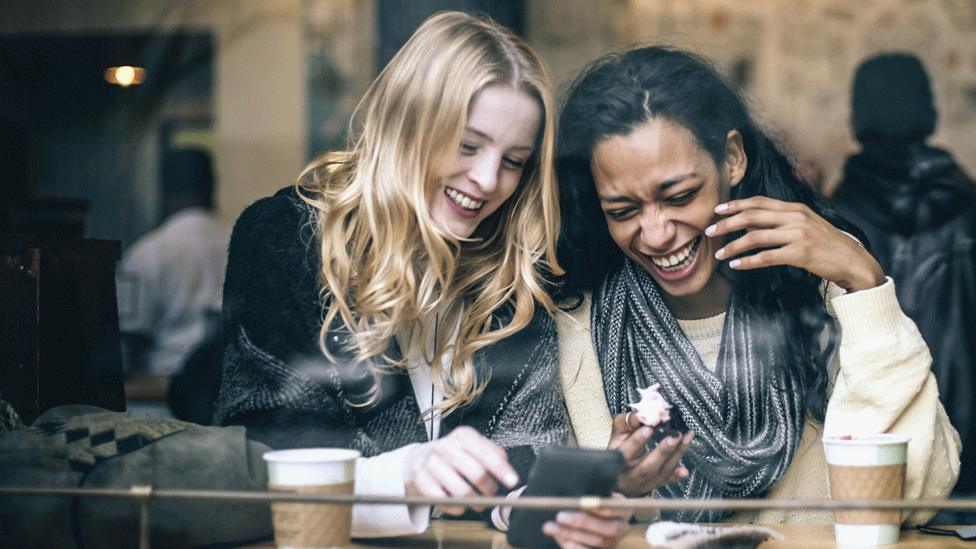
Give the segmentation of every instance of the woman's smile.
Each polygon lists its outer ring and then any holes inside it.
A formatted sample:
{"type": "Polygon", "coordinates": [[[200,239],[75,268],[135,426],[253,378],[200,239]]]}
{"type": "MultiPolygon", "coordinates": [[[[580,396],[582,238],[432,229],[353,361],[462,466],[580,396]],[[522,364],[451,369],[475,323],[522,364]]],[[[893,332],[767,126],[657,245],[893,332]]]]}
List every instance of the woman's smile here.
{"type": "Polygon", "coordinates": [[[658,277],[672,282],[684,279],[692,274],[698,264],[698,251],[703,237],[699,235],[676,251],[666,255],[657,255],[643,254],[650,262],[653,269],[658,277]]]}

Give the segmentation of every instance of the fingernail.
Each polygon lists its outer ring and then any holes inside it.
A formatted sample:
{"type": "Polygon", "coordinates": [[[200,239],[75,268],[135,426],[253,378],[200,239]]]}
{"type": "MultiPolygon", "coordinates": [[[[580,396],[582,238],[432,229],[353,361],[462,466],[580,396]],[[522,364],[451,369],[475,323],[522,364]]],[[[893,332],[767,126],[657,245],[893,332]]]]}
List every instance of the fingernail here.
{"type": "Polygon", "coordinates": [[[727,210],[729,206],[728,205],[727,203],[724,203],[717,205],[714,210],[717,213],[723,212],[723,211],[727,210]]]}
{"type": "Polygon", "coordinates": [[[732,268],[738,268],[741,264],[741,260],[737,259],[730,261],[729,266],[732,268]]]}
{"type": "Polygon", "coordinates": [[[648,437],[652,436],[653,432],[652,428],[651,428],[647,426],[643,426],[640,430],[640,436],[644,437],[648,437]]]}
{"type": "Polygon", "coordinates": [[[705,234],[709,236],[714,236],[714,235],[717,230],[716,224],[712,224],[714,225],[711,225],[705,229],[705,234]]]}
{"type": "Polygon", "coordinates": [[[518,482],[519,478],[516,473],[508,473],[503,480],[507,486],[511,487],[515,486],[518,482]]]}
{"type": "Polygon", "coordinates": [[[726,254],[725,248],[720,248],[715,254],[715,258],[720,260],[724,258],[726,254]]]}
{"type": "Polygon", "coordinates": [[[560,523],[565,523],[569,522],[570,518],[569,514],[566,512],[558,512],[555,518],[557,522],[560,523]]]}
{"type": "Polygon", "coordinates": [[[544,523],[543,528],[542,527],[544,533],[548,535],[555,535],[558,531],[558,527],[555,523],[551,522],[552,521],[544,523]]]}

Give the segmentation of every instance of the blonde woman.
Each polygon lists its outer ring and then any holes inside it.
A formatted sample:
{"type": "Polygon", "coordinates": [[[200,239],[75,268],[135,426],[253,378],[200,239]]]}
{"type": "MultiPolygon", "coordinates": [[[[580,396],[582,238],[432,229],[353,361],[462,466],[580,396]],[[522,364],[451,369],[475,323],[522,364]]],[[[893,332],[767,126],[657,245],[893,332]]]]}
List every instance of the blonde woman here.
{"type": "MultiPolygon", "coordinates": [[[[349,447],[363,452],[357,465],[356,492],[366,494],[445,496],[490,495],[517,487],[540,447],[566,442],[567,426],[556,375],[557,351],[551,301],[546,292],[547,277],[562,273],[553,258],[558,224],[557,192],[553,174],[553,109],[548,75],[541,60],[517,37],[493,23],[460,13],[441,13],[426,21],[372,84],[353,117],[351,146],[346,150],[326,154],[307,167],[296,185],[249,207],[238,220],[232,236],[224,298],[225,365],[216,418],[221,424],[246,426],[249,436],[276,448],[311,446],[349,447]]],[[[428,507],[354,506],[355,536],[377,536],[421,532],[427,527],[428,507]]],[[[609,534],[596,536],[606,546],[622,529],[623,517],[587,515],[574,519],[609,534]]]]}

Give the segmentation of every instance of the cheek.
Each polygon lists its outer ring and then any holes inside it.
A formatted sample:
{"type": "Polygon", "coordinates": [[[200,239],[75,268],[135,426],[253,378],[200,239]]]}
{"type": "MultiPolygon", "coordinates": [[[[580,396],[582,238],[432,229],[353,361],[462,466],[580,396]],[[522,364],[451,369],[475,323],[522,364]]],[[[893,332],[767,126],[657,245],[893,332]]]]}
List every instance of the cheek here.
{"type": "Polygon", "coordinates": [[[636,235],[634,226],[630,223],[616,223],[606,220],[610,237],[619,248],[626,252],[630,246],[630,242],[636,235]]]}
{"type": "Polygon", "coordinates": [[[515,193],[518,189],[521,178],[521,174],[514,174],[508,173],[503,176],[501,183],[499,197],[502,203],[507,202],[515,193]]]}

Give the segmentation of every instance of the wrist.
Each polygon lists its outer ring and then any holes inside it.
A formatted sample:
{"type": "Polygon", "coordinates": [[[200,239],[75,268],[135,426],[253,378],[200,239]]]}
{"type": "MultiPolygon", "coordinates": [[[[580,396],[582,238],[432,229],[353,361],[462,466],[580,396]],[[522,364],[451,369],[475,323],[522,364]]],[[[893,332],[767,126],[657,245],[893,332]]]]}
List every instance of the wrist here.
{"type": "Polygon", "coordinates": [[[878,287],[884,284],[886,280],[885,273],[875,258],[858,244],[858,255],[849,262],[849,270],[841,276],[831,282],[842,288],[848,293],[852,293],[878,287]]]}
{"type": "Polygon", "coordinates": [[[884,272],[876,261],[872,261],[873,265],[866,268],[862,274],[857,278],[858,282],[852,285],[847,291],[853,292],[875,288],[880,286],[885,283],[886,279],[884,272]]]}

